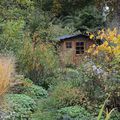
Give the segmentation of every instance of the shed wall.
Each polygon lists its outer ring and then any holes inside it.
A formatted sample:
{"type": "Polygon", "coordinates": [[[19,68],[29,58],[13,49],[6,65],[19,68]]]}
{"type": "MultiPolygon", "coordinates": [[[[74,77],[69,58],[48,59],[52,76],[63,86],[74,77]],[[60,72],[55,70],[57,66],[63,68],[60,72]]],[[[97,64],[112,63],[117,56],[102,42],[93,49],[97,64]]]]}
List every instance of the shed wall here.
{"type": "Polygon", "coordinates": [[[71,38],[73,39],[69,39],[61,41],[60,46],[60,51],[59,49],[60,53],[60,60],[62,65],[70,64],[79,65],[80,63],[80,62],[84,56],[85,56],[86,52],[83,54],[76,54],[76,42],[84,42],[85,44],[84,48],[85,46],[85,51],[87,51],[89,47],[90,46],[95,43],[93,42],[94,41],[88,38],[71,38]],[[68,41],[72,42],[72,48],[66,48],[66,42],[70,42],[68,41]]]}

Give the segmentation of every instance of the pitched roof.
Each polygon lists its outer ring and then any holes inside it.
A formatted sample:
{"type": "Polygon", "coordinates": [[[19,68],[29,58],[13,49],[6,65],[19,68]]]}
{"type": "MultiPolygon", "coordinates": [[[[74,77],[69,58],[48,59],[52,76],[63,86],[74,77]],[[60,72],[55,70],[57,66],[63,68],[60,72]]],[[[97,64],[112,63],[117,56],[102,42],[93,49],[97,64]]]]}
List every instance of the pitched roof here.
{"type": "Polygon", "coordinates": [[[60,41],[63,40],[74,38],[81,37],[87,37],[88,39],[89,35],[81,34],[77,34],[75,35],[65,35],[58,38],[60,41]]]}

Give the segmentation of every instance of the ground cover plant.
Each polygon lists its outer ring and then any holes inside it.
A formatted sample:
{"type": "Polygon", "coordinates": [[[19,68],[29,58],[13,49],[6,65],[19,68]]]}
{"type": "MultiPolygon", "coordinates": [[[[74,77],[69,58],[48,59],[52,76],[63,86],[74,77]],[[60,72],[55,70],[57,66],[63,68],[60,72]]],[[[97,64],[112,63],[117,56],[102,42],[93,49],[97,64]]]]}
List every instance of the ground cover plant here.
{"type": "Polygon", "coordinates": [[[31,98],[30,97],[23,94],[13,94],[15,95],[11,94],[8,94],[6,97],[7,100],[5,101],[7,101],[9,106],[10,106],[10,119],[17,119],[15,120],[24,119],[30,119],[31,117],[30,118],[31,114],[36,110],[34,109],[38,109],[37,108],[35,101],[31,98]]]}

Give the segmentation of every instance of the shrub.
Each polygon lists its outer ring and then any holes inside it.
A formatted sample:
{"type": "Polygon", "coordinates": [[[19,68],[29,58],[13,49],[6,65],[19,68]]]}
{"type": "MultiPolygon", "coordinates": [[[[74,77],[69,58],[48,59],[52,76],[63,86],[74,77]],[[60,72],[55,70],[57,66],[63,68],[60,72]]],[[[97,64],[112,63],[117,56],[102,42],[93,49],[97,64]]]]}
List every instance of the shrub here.
{"type": "Polygon", "coordinates": [[[59,120],[65,120],[65,118],[68,118],[72,120],[92,120],[92,117],[89,112],[86,111],[85,108],[78,106],[69,106],[71,107],[60,108],[62,109],[58,110],[59,118],[59,120]]]}
{"type": "Polygon", "coordinates": [[[46,98],[48,95],[47,91],[40,86],[34,85],[34,84],[30,86],[25,86],[23,90],[24,90],[24,94],[25,94],[33,98],[34,99],[46,98]]]}
{"type": "Polygon", "coordinates": [[[14,85],[16,86],[11,87],[10,91],[11,89],[10,93],[21,94],[27,94],[25,95],[29,96],[34,99],[46,98],[48,94],[46,90],[40,86],[36,85],[34,85],[32,81],[28,78],[23,78],[19,80],[21,82],[17,82],[19,83],[14,85]]]}
{"type": "Polygon", "coordinates": [[[25,85],[33,84],[33,81],[32,80],[28,78],[24,78],[23,81],[25,83],[27,84],[25,85]]]}
{"type": "Polygon", "coordinates": [[[111,114],[110,120],[118,120],[120,117],[120,111],[119,113],[116,109],[116,111],[112,111],[114,112],[111,114]]]}
{"type": "Polygon", "coordinates": [[[34,81],[34,83],[41,85],[44,85],[45,83],[44,78],[48,75],[52,73],[52,72],[56,67],[58,63],[57,56],[55,55],[55,51],[53,45],[51,44],[43,43],[43,42],[39,40],[39,33],[35,33],[35,35],[33,35],[33,39],[37,40],[37,41],[32,40],[34,42],[30,42],[31,40],[31,38],[29,37],[28,36],[26,41],[25,39],[25,42],[22,48],[19,52],[18,60],[19,66],[19,70],[23,72],[25,75],[26,76],[30,78],[30,79],[34,81]],[[38,43],[36,45],[35,41],[36,42],[38,43]]]}
{"type": "Polygon", "coordinates": [[[50,93],[50,96],[48,100],[48,104],[52,107],[59,108],[69,106],[80,104],[81,104],[85,101],[86,97],[85,99],[85,94],[79,89],[75,87],[73,88],[71,84],[68,83],[70,82],[63,82],[61,83],[55,87],[53,92],[50,93]]]}
{"type": "Polygon", "coordinates": [[[119,63],[120,57],[120,46],[119,42],[120,34],[119,35],[117,29],[112,29],[114,30],[106,29],[108,30],[103,30],[99,31],[97,36],[96,37],[104,40],[102,44],[98,46],[94,45],[89,48],[88,52],[90,55],[93,62],[94,60],[94,63],[98,66],[100,67],[98,68],[102,68],[103,74],[106,73],[106,77],[104,78],[101,77],[100,79],[104,79],[101,81],[104,82],[105,85],[103,86],[107,89],[105,90],[108,91],[112,92],[117,89],[119,89],[120,82],[119,79],[120,70],[119,67],[118,68],[120,61],[119,63]]]}
{"type": "Polygon", "coordinates": [[[87,103],[90,103],[86,105],[88,106],[86,107],[89,107],[88,105],[90,105],[90,107],[95,107],[97,106],[95,105],[102,104],[100,103],[104,102],[105,96],[106,98],[104,88],[103,84],[104,86],[104,82],[100,81],[101,80],[97,77],[99,76],[95,76],[92,70],[91,70],[92,68],[92,66],[89,60],[89,63],[85,61],[83,62],[82,62],[80,67],[77,69],[79,74],[79,78],[78,78],[74,80],[72,80],[72,84],[73,86],[79,88],[82,92],[83,90],[85,94],[87,99],[87,103]]]}
{"type": "Polygon", "coordinates": [[[34,83],[28,78],[24,78],[24,76],[18,75],[16,76],[15,77],[15,81],[14,82],[10,87],[10,88],[9,92],[13,94],[20,94],[24,93],[25,89],[25,87],[28,87],[32,85],[34,83]]]}
{"type": "MultiPolygon", "coordinates": [[[[91,66],[92,68],[91,73],[94,74],[90,76],[94,77],[95,82],[93,82],[95,87],[95,84],[101,88],[101,90],[98,90],[97,94],[96,95],[96,96],[101,96],[101,98],[105,98],[104,96],[108,96],[109,94],[111,99],[112,98],[110,107],[112,108],[110,109],[116,108],[120,109],[119,108],[120,105],[118,101],[120,95],[120,87],[119,89],[120,83],[120,66],[119,68],[120,62],[120,45],[119,43],[120,35],[117,30],[118,29],[112,29],[114,30],[106,29],[108,30],[103,30],[99,31],[97,36],[95,37],[99,39],[99,38],[103,40],[103,43],[97,46],[96,45],[92,45],[89,49],[88,52],[90,55],[90,59],[88,56],[88,60],[93,62],[95,64],[91,66]],[[98,93],[102,93],[98,91],[103,91],[103,95],[102,94],[100,95],[98,93]],[[96,79],[95,76],[95,71],[96,73],[96,79]],[[113,100],[114,98],[114,102],[113,100]]],[[[88,69],[88,64],[87,66],[87,71],[88,69]]],[[[87,72],[90,74],[90,71],[87,72]]],[[[101,100],[100,98],[99,101],[101,100]]],[[[94,35],[93,36],[94,38],[94,35]]]]}
{"type": "Polygon", "coordinates": [[[49,111],[45,111],[41,112],[43,111],[39,111],[32,116],[32,120],[56,120],[56,115],[55,114],[57,113],[49,111]]]}
{"type": "Polygon", "coordinates": [[[75,79],[79,77],[79,73],[76,69],[72,69],[68,68],[64,70],[64,72],[66,76],[67,79],[75,79]]]}
{"type": "Polygon", "coordinates": [[[61,114],[67,114],[72,117],[75,117],[79,115],[79,113],[85,108],[82,108],[78,106],[72,106],[68,107],[62,108],[61,109],[57,111],[61,114]]]}
{"type": "Polygon", "coordinates": [[[10,120],[13,119],[18,120],[22,119],[26,120],[30,119],[32,113],[34,113],[37,107],[36,108],[36,104],[35,101],[31,98],[23,94],[7,94],[6,97],[6,101],[7,101],[10,108],[11,117],[10,120]]]}
{"type": "Polygon", "coordinates": [[[77,84],[75,82],[79,79],[81,79],[81,75],[80,77],[79,73],[77,69],[67,68],[63,68],[65,69],[57,69],[55,72],[54,77],[51,78],[52,80],[51,84],[53,87],[57,85],[62,82],[66,81],[71,83],[72,85],[77,84]]]}
{"type": "Polygon", "coordinates": [[[105,111],[105,102],[103,106],[102,104],[102,108],[100,110],[98,115],[96,119],[99,120],[118,120],[120,117],[120,113],[117,109],[113,109],[109,111],[110,110],[105,111]]]}
{"type": "Polygon", "coordinates": [[[37,108],[38,108],[36,112],[32,115],[32,120],[57,120],[57,113],[55,109],[51,109],[49,108],[50,106],[46,104],[46,100],[48,99],[39,99],[37,102],[37,108]]]}

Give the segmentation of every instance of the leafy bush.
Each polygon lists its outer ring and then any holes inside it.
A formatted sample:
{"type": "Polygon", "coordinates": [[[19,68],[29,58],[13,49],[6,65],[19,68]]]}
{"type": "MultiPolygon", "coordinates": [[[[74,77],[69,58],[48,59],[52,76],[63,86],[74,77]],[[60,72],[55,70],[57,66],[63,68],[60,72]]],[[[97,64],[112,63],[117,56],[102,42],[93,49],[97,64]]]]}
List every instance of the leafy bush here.
{"type": "Polygon", "coordinates": [[[10,93],[19,94],[27,94],[25,95],[29,96],[34,99],[46,98],[48,94],[46,90],[42,87],[37,85],[34,85],[32,81],[28,78],[23,78],[25,77],[21,78],[17,78],[19,82],[17,82],[19,83],[14,85],[16,86],[11,87],[10,92],[10,93]]]}
{"type": "Polygon", "coordinates": [[[23,94],[9,94],[7,95],[6,96],[6,101],[7,101],[10,108],[11,117],[10,120],[12,119],[19,120],[23,119],[26,120],[30,119],[31,115],[31,114],[35,112],[37,107],[35,101],[31,98],[23,94]]]}
{"type": "Polygon", "coordinates": [[[79,81],[80,81],[81,77],[78,70],[76,69],[69,68],[65,68],[63,69],[57,69],[55,72],[54,77],[51,77],[52,81],[51,79],[51,85],[53,85],[53,87],[60,84],[62,82],[70,82],[72,85],[73,87],[74,85],[75,84],[78,88],[79,84],[78,87],[76,84],[78,83],[74,83],[79,81]]]}
{"type": "Polygon", "coordinates": [[[24,76],[18,75],[16,77],[15,75],[15,80],[12,86],[10,86],[10,91],[9,92],[13,94],[23,94],[25,91],[25,87],[28,87],[32,85],[34,83],[28,78],[24,78],[24,76]]]}
{"type": "Polygon", "coordinates": [[[116,111],[113,111],[111,115],[110,120],[118,120],[120,117],[120,112],[116,111]]]}
{"type": "Polygon", "coordinates": [[[25,86],[24,89],[24,94],[25,94],[33,98],[33,99],[37,98],[35,99],[46,98],[48,95],[47,91],[40,86],[34,85],[34,84],[30,86],[25,86]]]}
{"type": "Polygon", "coordinates": [[[20,50],[23,45],[23,38],[24,34],[23,31],[25,23],[24,21],[19,19],[20,20],[8,20],[4,23],[3,24],[3,34],[0,34],[0,40],[1,42],[0,47],[0,51],[4,51],[8,50],[6,51],[11,51],[16,53],[20,50]]]}
{"type": "Polygon", "coordinates": [[[48,99],[44,98],[46,99],[39,99],[37,102],[37,108],[38,108],[36,112],[32,115],[32,120],[56,120],[57,118],[57,113],[55,109],[50,109],[50,107],[47,103],[46,105],[46,100],[48,99]]]}
{"type": "Polygon", "coordinates": [[[84,98],[85,100],[83,104],[88,108],[91,108],[89,109],[96,107],[97,109],[97,104],[99,107],[98,103],[102,103],[104,101],[105,95],[103,85],[103,83],[99,82],[99,78],[92,73],[94,72],[89,71],[89,72],[88,74],[87,70],[90,69],[87,63],[84,62],[86,61],[84,61],[79,68],[71,70],[72,69],[67,69],[66,73],[66,77],[65,78],[69,79],[66,82],[71,84],[73,88],[76,88],[80,90],[83,95],[84,93],[84,98]]]}
{"type": "MultiPolygon", "coordinates": [[[[120,34],[119,35],[117,29],[113,29],[113,30],[108,29],[106,30],[102,30],[98,32],[97,38],[103,39],[104,40],[103,43],[97,46],[96,45],[92,45],[89,49],[88,52],[90,55],[91,57],[87,60],[94,62],[94,70],[92,70],[93,75],[90,76],[92,76],[96,79],[95,80],[97,84],[96,85],[101,87],[106,96],[109,94],[110,95],[110,99],[114,99],[114,101],[112,100],[114,102],[111,102],[111,109],[114,108],[119,108],[119,100],[116,100],[119,98],[120,90],[119,86],[120,86],[120,67],[119,68],[120,60],[120,46],[119,42],[120,34]],[[93,76],[95,76],[95,71],[97,71],[96,78],[93,76]],[[101,76],[100,74],[101,72],[101,76]],[[100,68],[102,69],[99,69],[100,68]]],[[[90,73],[89,71],[88,75],[90,73]]],[[[96,95],[100,96],[98,94],[96,95]]],[[[99,93],[101,92],[97,92],[99,93]]]]}
{"type": "Polygon", "coordinates": [[[102,108],[100,110],[98,115],[96,119],[99,120],[118,120],[120,117],[120,112],[116,109],[109,110],[105,111],[105,102],[102,106],[102,108]],[[103,115],[103,113],[104,113],[104,114],[103,115]]]}
{"type": "Polygon", "coordinates": [[[69,82],[61,82],[63,83],[59,83],[59,86],[58,84],[50,94],[50,96],[48,100],[48,104],[53,107],[58,108],[69,106],[80,104],[81,104],[85,101],[86,97],[85,99],[85,94],[81,91],[79,91],[81,90],[75,87],[72,87],[71,83],[70,85],[69,82]]]}
{"type": "MultiPolygon", "coordinates": [[[[18,56],[19,69],[21,71],[28,77],[32,80],[34,81],[34,83],[41,85],[45,84],[45,78],[46,76],[51,74],[54,69],[58,64],[57,55],[56,57],[55,51],[53,45],[49,44],[46,44],[41,41],[37,41],[38,43],[39,44],[31,43],[30,40],[32,39],[28,38],[25,42],[22,48],[19,52],[18,56]],[[35,44],[34,48],[33,45],[33,44],[35,44]]],[[[39,39],[39,35],[40,34],[36,33],[35,32],[34,39],[39,39]]]]}
{"type": "Polygon", "coordinates": [[[28,78],[25,78],[23,79],[24,83],[30,84],[33,84],[33,81],[32,80],[28,78]]]}
{"type": "Polygon", "coordinates": [[[75,79],[79,77],[79,73],[76,69],[72,69],[68,68],[64,70],[64,74],[65,74],[67,79],[75,79]]]}
{"type": "Polygon", "coordinates": [[[59,120],[65,120],[65,118],[68,118],[72,120],[92,120],[92,115],[91,117],[90,113],[88,113],[85,109],[85,108],[78,106],[69,106],[71,107],[60,108],[62,109],[58,110],[59,116],[59,120]]]}
{"type": "Polygon", "coordinates": [[[78,116],[81,111],[82,110],[84,109],[78,106],[72,106],[70,107],[61,108],[61,109],[57,111],[62,114],[67,114],[72,117],[74,117],[78,116]]]}
{"type": "Polygon", "coordinates": [[[39,111],[32,116],[32,120],[56,120],[56,113],[55,112],[47,111],[39,111]]]}

